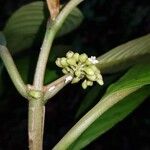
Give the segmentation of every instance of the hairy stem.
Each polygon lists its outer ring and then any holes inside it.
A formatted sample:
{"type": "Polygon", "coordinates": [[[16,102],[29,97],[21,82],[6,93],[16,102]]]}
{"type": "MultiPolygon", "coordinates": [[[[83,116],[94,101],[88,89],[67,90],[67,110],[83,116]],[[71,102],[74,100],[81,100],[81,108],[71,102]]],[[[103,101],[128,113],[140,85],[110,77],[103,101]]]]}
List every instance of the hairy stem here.
{"type": "MultiPolygon", "coordinates": [[[[44,123],[45,111],[45,107],[43,103],[43,98],[42,96],[38,97],[30,97],[29,95],[29,102],[28,119],[28,128],[29,144],[29,149],[32,150],[42,150],[43,148],[43,137],[44,123]]],[[[35,91],[38,92],[39,92],[40,95],[40,91],[35,91]]]]}
{"type": "Polygon", "coordinates": [[[14,62],[10,53],[6,47],[5,46],[1,46],[0,44],[0,53],[1,59],[2,59],[5,66],[11,79],[19,93],[24,97],[27,98],[26,86],[21,77],[18,71],[14,62]]]}
{"type": "Polygon", "coordinates": [[[45,73],[46,65],[48,60],[49,54],[54,38],[56,34],[63,24],[65,20],[69,14],[73,9],[75,7],[84,0],[71,0],[63,9],[57,17],[53,22],[49,23],[45,36],[41,49],[39,56],[35,73],[34,80],[33,84],[36,90],[42,90],[43,86],[44,75],[45,73]]]}

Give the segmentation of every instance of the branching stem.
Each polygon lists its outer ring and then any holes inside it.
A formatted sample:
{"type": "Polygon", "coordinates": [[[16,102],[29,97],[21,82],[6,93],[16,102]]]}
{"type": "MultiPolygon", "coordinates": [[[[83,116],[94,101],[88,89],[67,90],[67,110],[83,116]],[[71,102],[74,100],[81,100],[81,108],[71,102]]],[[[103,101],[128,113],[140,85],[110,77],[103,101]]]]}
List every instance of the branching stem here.
{"type": "Polygon", "coordinates": [[[38,60],[36,69],[35,73],[34,80],[33,84],[36,90],[42,90],[43,86],[44,75],[45,73],[46,66],[48,59],[51,47],[55,36],[63,24],[65,20],[69,14],[77,5],[83,1],[84,0],[71,0],[62,10],[55,20],[53,22],[49,23],[47,29],[44,40],[43,45],[42,45],[38,60]]]}

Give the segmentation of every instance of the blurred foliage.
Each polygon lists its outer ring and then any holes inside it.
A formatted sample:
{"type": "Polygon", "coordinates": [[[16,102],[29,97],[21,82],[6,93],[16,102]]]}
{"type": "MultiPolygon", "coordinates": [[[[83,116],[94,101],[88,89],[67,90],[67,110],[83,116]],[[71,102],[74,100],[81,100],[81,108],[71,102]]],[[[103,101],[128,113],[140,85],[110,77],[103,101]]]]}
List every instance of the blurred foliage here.
{"type": "MultiPolygon", "coordinates": [[[[146,34],[150,31],[150,4],[149,0],[138,1],[138,0],[127,1],[117,0],[113,1],[109,0],[91,0],[85,1],[79,6],[84,15],[84,20],[79,28],[65,36],[55,40],[54,45],[60,44],[65,46],[61,47],[64,51],[66,46],[72,47],[76,51],[80,52],[80,51],[88,53],[90,55],[94,55],[99,56],[110,49],[130,40],[146,34]]],[[[110,149],[125,150],[135,149],[142,150],[150,149],[149,139],[150,125],[150,116],[149,107],[150,101],[147,100],[133,113],[111,130],[94,142],[89,145],[86,149],[99,150],[106,150],[110,149]]],[[[8,89],[0,97],[0,123],[1,121],[0,130],[0,149],[9,150],[16,150],[16,146],[18,150],[26,150],[25,143],[27,143],[27,104],[22,97],[18,95],[9,78],[5,70],[3,73],[2,80],[0,77],[0,84],[5,81],[5,85],[10,88],[8,89]]],[[[75,116],[81,102],[84,97],[91,89],[84,91],[80,88],[80,85],[69,85],[55,96],[47,106],[46,115],[44,145],[45,150],[52,148],[56,143],[72,126],[76,121],[75,116]]],[[[17,65],[22,63],[25,65],[20,65],[19,70],[22,72],[29,70],[29,75],[24,77],[24,80],[31,82],[32,78],[28,78],[29,76],[33,77],[34,66],[41,42],[36,43],[29,49],[21,54],[14,55],[17,65]],[[24,62],[24,56],[29,57],[28,62],[24,62]],[[34,49],[34,52],[30,51],[34,49]]],[[[0,0],[0,30],[3,30],[7,20],[15,10],[28,3],[33,2],[33,0],[0,0]]],[[[53,78],[59,70],[53,69],[57,66],[51,62],[57,57],[57,53],[53,50],[47,67],[53,70],[53,78]]],[[[125,72],[117,73],[117,77],[112,81],[114,82],[125,72]]],[[[100,93],[105,93],[107,86],[99,90],[100,93]]],[[[49,82],[47,78],[45,76],[45,82],[49,82]]],[[[95,98],[101,96],[96,93],[95,98]]],[[[51,76],[48,69],[47,73],[51,76]]],[[[2,67],[0,63],[0,72],[2,67]]],[[[91,104],[87,104],[88,108],[92,103],[91,104]]],[[[110,77],[108,74],[106,77],[110,77]]]]}
{"type": "MultiPolygon", "coordinates": [[[[12,53],[21,52],[21,51],[31,47],[34,43],[35,42],[36,43],[40,41],[41,42],[45,32],[46,27],[47,23],[47,20],[49,13],[47,9],[45,9],[47,4],[41,1],[39,1],[37,2],[30,3],[28,4],[23,6],[14,13],[13,14],[9,19],[7,22],[3,31],[7,40],[7,46],[10,50],[12,53]]],[[[78,8],[74,8],[72,12],[69,15],[63,25],[61,29],[58,31],[57,36],[58,37],[62,36],[70,32],[76,28],[80,25],[83,19],[83,16],[81,12],[78,8]]]]}

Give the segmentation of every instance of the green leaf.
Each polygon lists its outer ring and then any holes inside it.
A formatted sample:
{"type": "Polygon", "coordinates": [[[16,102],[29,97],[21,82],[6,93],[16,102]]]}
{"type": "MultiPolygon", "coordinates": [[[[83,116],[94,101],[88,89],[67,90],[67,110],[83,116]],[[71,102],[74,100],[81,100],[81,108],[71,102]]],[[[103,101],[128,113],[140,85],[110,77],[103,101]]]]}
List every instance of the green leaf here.
{"type": "Polygon", "coordinates": [[[102,95],[104,92],[104,90],[108,85],[109,84],[113,81],[117,79],[118,77],[118,75],[112,75],[114,76],[107,77],[104,81],[105,85],[104,83],[104,86],[99,86],[98,84],[93,87],[88,91],[80,105],[76,114],[75,118],[77,118],[82,115],[88,110],[89,110],[90,107],[94,105],[92,104],[96,104],[98,96],[102,95]]]}
{"type": "Polygon", "coordinates": [[[110,73],[117,72],[121,70],[123,70],[138,62],[149,61],[150,59],[150,34],[144,36],[128,42],[117,47],[111,50],[103,55],[99,57],[98,58],[99,61],[98,66],[102,72],[103,73],[110,73]]]}
{"type": "Polygon", "coordinates": [[[137,65],[129,70],[120,80],[113,84],[109,87],[106,93],[101,100],[95,107],[100,110],[104,108],[107,103],[110,103],[108,108],[103,112],[105,113],[98,118],[94,120],[96,121],[90,125],[89,128],[86,129],[73,145],[72,148],[75,149],[79,149],[85,146],[95,139],[96,138],[111,128],[117,123],[123,119],[124,118],[138,106],[139,106],[142,101],[147,97],[150,95],[150,87],[141,89],[140,88],[144,86],[145,85],[150,84],[150,64],[139,64],[141,65],[137,65]],[[132,94],[133,91],[137,91],[138,89],[140,89],[139,91],[132,94]]]}
{"type": "Polygon", "coordinates": [[[73,10],[69,15],[63,25],[59,32],[58,31],[57,37],[63,36],[64,35],[70,32],[76,28],[80,25],[83,19],[83,15],[81,11],[76,7],[76,8],[73,9],[73,10]]]}
{"type": "Polygon", "coordinates": [[[119,102],[107,111],[90,126],[77,140],[70,148],[72,150],[78,150],[83,148],[89,144],[94,140],[104,133],[108,131],[110,129],[116,124],[122,120],[133,111],[149,96],[150,96],[150,86],[146,87],[145,87],[133,93],[125,98],[121,101],[119,102]]]}
{"type": "MultiPolygon", "coordinates": [[[[103,118],[104,113],[109,113],[110,109],[118,103],[119,103],[125,98],[134,92],[138,90],[144,86],[150,84],[150,64],[146,63],[147,64],[143,64],[137,65],[129,70],[120,80],[113,84],[109,87],[106,93],[96,105],[84,116],[80,119],[77,123],[56,146],[55,149],[63,148],[67,148],[74,142],[76,143],[71,146],[71,149],[76,146],[78,147],[79,146],[80,148],[80,135],[84,137],[84,132],[85,133],[89,135],[92,129],[93,128],[89,127],[93,125],[97,119],[101,119],[102,116],[103,118]]],[[[124,112],[124,115],[120,115],[115,121],[113,114],[108,120],[101,120],[105,122],[102,124],[107,124],[106,128],[105,129],[102,125],[96,127],[100,129],[98,130],[102,130],[99,135],[100,135],[105,132],[118,122],[120,120],[122,120],[122,117],[127,115],[135,108],[140,104],[139,101],[135,100],[134,107],[133,104],[130,110],[128,107],[131,105],[127,105],[128,110],[124,112]],[[113,121],[114,118],[113,124],[112,126],[112,123],[111,118],[113,121]]],[[[93,140],[94,138],[91,138],[89,141],[90,137],[86,137],[88,138],[88,143],[85,137],[85,142],[83,137],[81,145],[81,147],[83,147],[93,140]]],[[[143,94],[147,97],[148,94],[143,94]]],[[[120,105],[118,108],[121,111],[120,105]]],[[[94,137],[96,138],[97,136],[94,137]]]]}
{"type": "Polygon", "coordinates": [[[96,85],[95,86],[91,88],[89,92],[85,95],[85,97],[81,103],[77,111],[75,118],[80,118],[78,117],[84,113],[84,112],[88,110],[91,105],[93,105],[93,104],[95,100],[98,96],[99,95],[100,95],[102,88],[102,86],[96,85]]]}
{"type": "MultiPolygon", "coordinates": [[[[46,23],[49,16],[49,13],[47,9],[45,11],[46,5],[41,1],[37,1],[39,2],[33,2],[29,4],[25,5],[16,11],[9,19],[4,29],[4,33],[5,33],[8,45],[8,48],[14,53],[28,48],[31,47],[34,42],[38,42],[44,34],[46,26],[46,23]]],[[[81,22],[83,18],[83,16],[79,9],[77,8],[75,8],[70,14],[67,18],[57,36],[61,36],[70,32],[77,27],[78,27],[81,22]]]]}

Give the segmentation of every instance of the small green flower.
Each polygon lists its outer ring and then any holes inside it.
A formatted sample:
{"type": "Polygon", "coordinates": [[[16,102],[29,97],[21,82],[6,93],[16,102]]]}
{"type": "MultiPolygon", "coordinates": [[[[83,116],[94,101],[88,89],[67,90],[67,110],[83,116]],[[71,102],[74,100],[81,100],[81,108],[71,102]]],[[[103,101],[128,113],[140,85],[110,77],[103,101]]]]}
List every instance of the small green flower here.
{"type": "Polygon", "coordinates": [[[89,66],[87,67],[85,67],[84,70],[87,74],[88,75],[94,75],[94,70],[89,66]]]}
{"type": "Polygon", "coordinates": [[[70,58],[68,58],[67,61],[68,64],[71,65],[75,66],[76,64],[76,60],[72,57],[70,58]]]}
{"type": "Polygon", "coordinates": [[[80,70],[75,70],[75,75],[78,77],[80,77],[82,73],[80,70]]]}
{"type": "Polygon", "coordinates": [[[89,86],[92,86],[94,81],[101,85],[105,84],[103,82],[102,76],[99,69],[94,65],[98,63],[98,61],[95,56],[91,56],[89,59],[88,57],[85,53],[81,54],[75,53],[71,51],[69,51],[68,53],[67,51],[66,57],[58,58],[57,57],[56,64],[57,66],[61,68],[62,68],[62,72],[65,74],[71,74],[73,77],[71,84],[77,83],[81,80],[84,79],[84,82],[83,80],[82,85],[83,89],[85,89],[89,86]]]}
{"type": "Polygon", "coordinates": [[[95,74],[93,75],[86,75],[87,78],[91,81],[95,81],[96,79],[96,75],[95,74]]]}
{"type": "Polygon", "coordinates": [[[83,63],[88,59],[88,56],[84,53],[85,54],[81,54],[79,57],[80,62],[83,63]]]}
{"type": "Polygon", "coordinates": [[[64,57],[60,59],[60,62],[63,67],[64,67],[68,66],[67,59],[64,57]]]}
{"type": "Polygon", "coordinates": [[[79,60],[79,56],[81,56],[77,53],[74,53],[73,57],[78,63],[79,60]]]}

